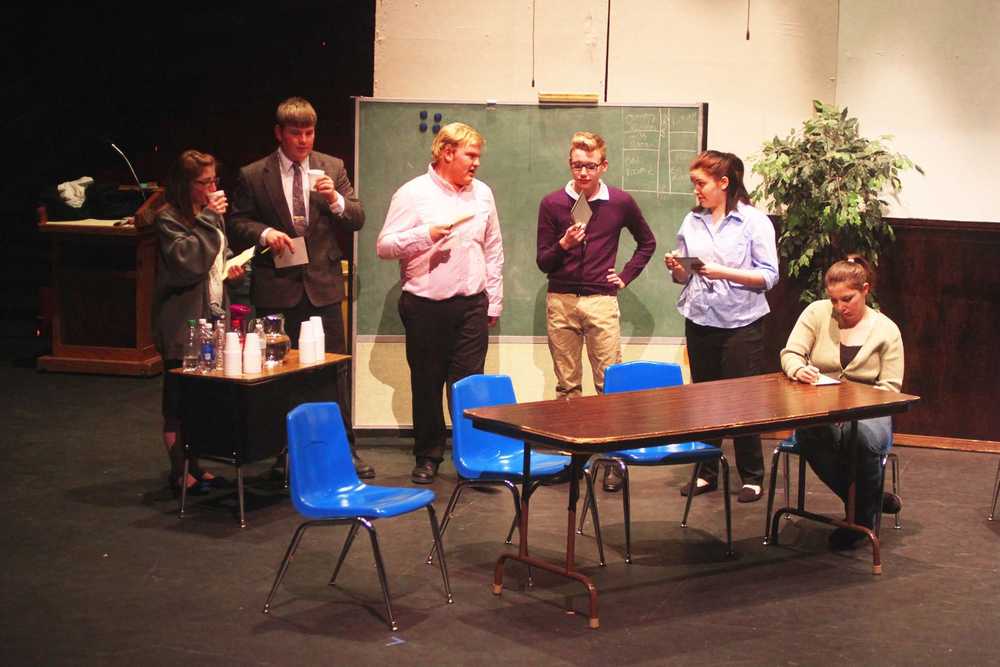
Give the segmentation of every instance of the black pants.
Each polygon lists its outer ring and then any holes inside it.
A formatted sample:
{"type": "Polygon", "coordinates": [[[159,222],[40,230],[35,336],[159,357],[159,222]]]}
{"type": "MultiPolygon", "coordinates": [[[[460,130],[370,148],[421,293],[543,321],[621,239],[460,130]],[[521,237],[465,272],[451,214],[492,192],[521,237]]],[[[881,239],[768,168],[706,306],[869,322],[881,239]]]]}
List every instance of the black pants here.
{"type": "Polygon", "coordinates": [[[446,433],[444,416],[442,410],[442,393],[447,386],[449,406],[451,385],[466,376],[483,373],[488,342],[488,299],[485,293],[469,296],[460,296],[438,301],[422,298],[403,291],[397,307],[406,332],[406,357],[410,368],[415,442],[413,452],[417,460],[428,459],[439,462],[443,460],[446,433]]]}
{"type": "MultiPolygon", "coordinates": [[[[285,316],[285,332],[289,335],[292,347],[297,349],[302,321],[308,321],[311,316],[321,316],[325,338],[325,352],[347,354],[341,302],[320,307],[314,306],[304,293],[301,302],[292,308],[268,308],[260,307],[256,309],[258,316],[281,314],[285,316]]],[[[353,448],[355,441],[352,416],[350,371],[349,364],[344,363],[339,365],[336,391],[334,395],[322,396],[317,395],[313,400],[318,401],[336,401],[340,407],[348,439],[353,448]]]]}
{"type": "MultiPolygon", "coordinates": [[[[731,329],[719,328],[699,325],[689,320],[684,321],[692,379],[694,383],[756,375],[762,373],[764,348],[763,318],[745,326],[731,329]]],[[[764,468],[760,437],[756,435],[734,438],[736,465],[743,484],[762,485],[764,468]]],[[[718,463],[714,461],[702,466],[700,476],[707,481],[714,482],[718,475],[718,463]]],[[[721,440],[708,440],[709,444],[720,446],[721,440]]]]}

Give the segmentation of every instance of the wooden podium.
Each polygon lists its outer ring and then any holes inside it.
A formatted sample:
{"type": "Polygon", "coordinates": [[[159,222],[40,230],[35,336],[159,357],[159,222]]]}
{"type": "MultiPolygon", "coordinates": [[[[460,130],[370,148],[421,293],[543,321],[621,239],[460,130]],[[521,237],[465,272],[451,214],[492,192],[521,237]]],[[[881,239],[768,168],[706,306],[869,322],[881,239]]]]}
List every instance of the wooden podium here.
{"type": "Polygon", "coordinates": [[[51,261],[53,300],[52,333],[52,354],[39,357],[38,369],[48,371],[140,376],[158,375],[163,369],[162,361],[154,346],[151,323],[151,301],[154,289],[157,258],[157,242],[150,212],[155,207],[161,195],[157,192],[138,210],[132,225],[105,220],[49,222],[44,208],[39,209],[39,229],[51,238],[51,261]]]}

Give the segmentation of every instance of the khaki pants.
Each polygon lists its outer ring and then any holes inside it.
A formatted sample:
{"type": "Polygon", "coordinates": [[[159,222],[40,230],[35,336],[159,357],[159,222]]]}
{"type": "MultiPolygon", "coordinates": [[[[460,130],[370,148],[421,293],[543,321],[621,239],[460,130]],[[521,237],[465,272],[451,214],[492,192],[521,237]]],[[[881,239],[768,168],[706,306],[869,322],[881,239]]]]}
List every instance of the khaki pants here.
{"type": "Polygon", "coordinates": [[[573,294],[547,293],[547,324],[548,344],[553,361],[559,397],[571,398],[582,394],[582,346],[586,344],[588,356],[593,372],[594,383],[598,393],[603,393],[605,367],[621,362],[620,333],[620,313],[617,297],[606,295],[577,296],[573,294]]]}

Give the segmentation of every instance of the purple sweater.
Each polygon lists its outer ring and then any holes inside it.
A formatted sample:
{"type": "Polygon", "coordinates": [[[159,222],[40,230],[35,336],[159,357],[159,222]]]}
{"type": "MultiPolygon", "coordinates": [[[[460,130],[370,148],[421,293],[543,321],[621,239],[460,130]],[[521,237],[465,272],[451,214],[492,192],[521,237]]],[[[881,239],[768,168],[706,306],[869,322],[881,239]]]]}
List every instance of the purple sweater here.
{"type": "Polygon", "coordinates": [[[608,270],[615,267],[621,229],[627,228],[637,243],[635,253],[618,275],[627,285],[638,276],[653,254],[656,246],[655,237],[633,198],[622,190],[609,186],[609,199],[589,201],[593,216],[586,227],[586,242],[566,251],[558,243],[572,223],[571,208],[575,202],[563,188],[551,193],[540,202],[537,235],[537,266],[549,276],[548,292],[587,295],[603,294],[615,295],[618,289],[606,280],[608,270]]]}

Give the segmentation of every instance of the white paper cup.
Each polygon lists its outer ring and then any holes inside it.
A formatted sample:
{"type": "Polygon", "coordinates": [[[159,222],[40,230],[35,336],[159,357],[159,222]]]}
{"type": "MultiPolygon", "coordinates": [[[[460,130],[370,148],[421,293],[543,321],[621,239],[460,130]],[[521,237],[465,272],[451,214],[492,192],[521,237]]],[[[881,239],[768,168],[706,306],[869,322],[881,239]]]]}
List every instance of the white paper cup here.
{"type": "Polygon", "coordinates": [[[243,351],[243,371],[246,373],[260,373],[262,370],[262,356],[259,337],[255,332],[250,332],[246,334],[245,343],[243,351]]]}
{"type": "Polygon", "coordinates": [[[225,193],[224,190],[219,189],[207,194],[209,200],[214,200],[218,198],[223,197],[225,193]]]}
{"type": "Polygon", "coordinates": [[[309,169],[307,172],[309,180],[310,190],[316,190],[316,183],[319,178],[325,175],[325,171],[321,169],[309,169]]]}
{"type": "Polygon", "coordinates": [[[313,338],[314,352],[314,362],[320,362],[325,360],[325,338],[322,336],[317,336],[313,338]]]}
{"type": "Polygon", "coordinates": [[[226,332],[224,351],[228,352],[230,350],[237,350],[241,351],[240,338],[240,333],[236,331],[226,332]]]}
{"type": "Polygon", "coordinates": [[[307,321],[301,324],[299,340],[299,360],[300,364],[310,364],[315,362],[313,329],[311,323],[307,321]]]}
{"type": "Polygon", "coordinates": [[[315,315],[310,317],[309,322],[312,323],[313,328],[314,332],[316,332],[320,335],[324,335],[324,331],[322,317],[317,315],[315,315]]]}
{"type": "Polygon", "coordinates": [[[224,376],[229,377],[240,377],[242,374],[242,349],[240,351],[237,340],[237,344],[232,350],[228,349],[223,353],[223,364],[224,376]]]}

